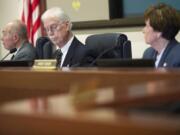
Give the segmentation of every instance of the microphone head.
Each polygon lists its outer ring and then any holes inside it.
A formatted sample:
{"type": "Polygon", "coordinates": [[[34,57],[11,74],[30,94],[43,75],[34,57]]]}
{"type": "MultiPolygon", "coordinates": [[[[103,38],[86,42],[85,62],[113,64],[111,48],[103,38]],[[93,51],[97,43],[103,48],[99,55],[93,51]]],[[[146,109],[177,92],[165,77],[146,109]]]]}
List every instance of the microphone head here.
{"type": "Polygon", "coordinates": [[[14,48],[10,50],[9,53],[13,53],[17,51],[17,50],[18,49],[14,48]]]}

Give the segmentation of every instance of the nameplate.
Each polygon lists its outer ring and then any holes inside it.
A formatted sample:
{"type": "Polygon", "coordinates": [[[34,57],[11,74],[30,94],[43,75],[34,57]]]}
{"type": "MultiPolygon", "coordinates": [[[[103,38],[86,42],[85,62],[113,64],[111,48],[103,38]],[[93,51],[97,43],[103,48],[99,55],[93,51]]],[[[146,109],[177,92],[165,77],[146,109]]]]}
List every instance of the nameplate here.
{"type": "Polygon", "coordinates": [[[48,59],[39,59],[34,61],[33,69],[41,70],[45,69],[46,70],[52,70],[56,69],[56,65],[57,63],[56,59],[50,59],[52,60],[48,59]]]}

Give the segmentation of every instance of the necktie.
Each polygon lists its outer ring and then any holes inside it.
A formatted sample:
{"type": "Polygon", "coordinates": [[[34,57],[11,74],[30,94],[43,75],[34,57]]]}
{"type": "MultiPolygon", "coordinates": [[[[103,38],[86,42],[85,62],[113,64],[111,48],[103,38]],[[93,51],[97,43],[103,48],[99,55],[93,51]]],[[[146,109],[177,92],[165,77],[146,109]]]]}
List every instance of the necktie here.
{"type": "Polygon", "coordinates": [[[57,61],[57,67],[60,67],[62,56],[63,54],[59,48],[57,51],[56,49],[55,57],[57,61]]]}

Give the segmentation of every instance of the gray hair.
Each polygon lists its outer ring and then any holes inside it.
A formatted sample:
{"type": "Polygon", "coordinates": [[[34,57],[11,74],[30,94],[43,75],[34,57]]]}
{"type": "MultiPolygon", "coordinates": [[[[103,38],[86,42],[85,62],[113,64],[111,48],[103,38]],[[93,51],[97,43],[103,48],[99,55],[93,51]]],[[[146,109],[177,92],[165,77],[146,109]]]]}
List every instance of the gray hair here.
{"type": "Polygon", "coordinates": [[[12,31],[17,33],[21,39],[28,39],[27,32],[27,27],[26,26],[22,21],[18,20],[15,20],[11,22],[12,24],[12,31]]]}
{"type": "Polygon", "coordinates": [[[72,23],[69,16],[60,8],[58,7],[54,7],[52,8],[51,8],[44,12],[42,16],[41,15],[41,20],[44,22],[46,19],[51,18],[58,18],[60,21],[65,22],[67,21],[69,24],[69,28],[71,31],[72,25],[72,23]]]}

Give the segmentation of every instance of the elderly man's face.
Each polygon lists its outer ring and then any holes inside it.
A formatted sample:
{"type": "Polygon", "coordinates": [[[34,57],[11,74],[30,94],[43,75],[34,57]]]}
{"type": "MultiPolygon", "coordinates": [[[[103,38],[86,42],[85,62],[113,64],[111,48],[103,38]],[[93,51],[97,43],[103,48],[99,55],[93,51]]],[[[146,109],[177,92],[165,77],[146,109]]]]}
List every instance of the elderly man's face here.
{"type": "Polygon", "coordinates": [[[45,20],[44,21],[44,27],[48,36],[54,44],[60,47],[65,46],[63,45],[67,42],[69,34],[69,29],[68,24],[67,22],[63,22],[59,20],[56,18],[49,18],[45,20]]]}
{"type": "Polygon", "coordinates": [[[2,31],[2,35],[1,39],[5,49],[9,50],[16,47],[15,34],[16,33],[12,32],[12,26],[13,25],[9,24],[7,25],[6,25],[2,31]]]}

